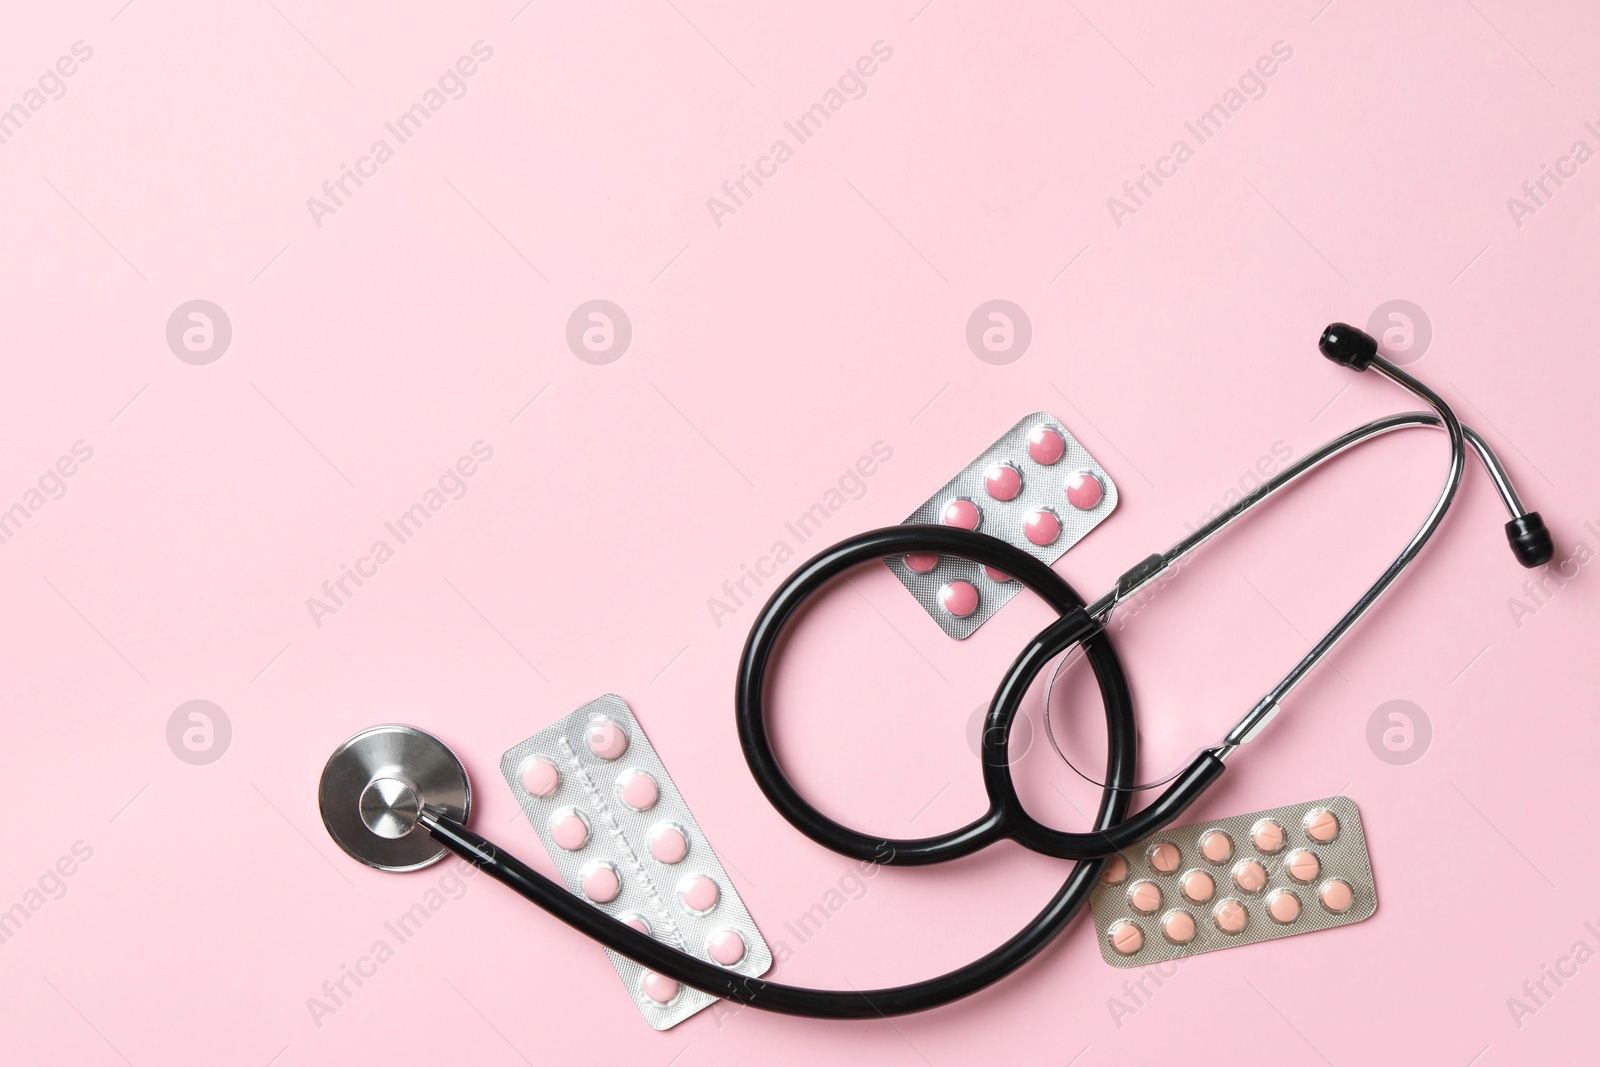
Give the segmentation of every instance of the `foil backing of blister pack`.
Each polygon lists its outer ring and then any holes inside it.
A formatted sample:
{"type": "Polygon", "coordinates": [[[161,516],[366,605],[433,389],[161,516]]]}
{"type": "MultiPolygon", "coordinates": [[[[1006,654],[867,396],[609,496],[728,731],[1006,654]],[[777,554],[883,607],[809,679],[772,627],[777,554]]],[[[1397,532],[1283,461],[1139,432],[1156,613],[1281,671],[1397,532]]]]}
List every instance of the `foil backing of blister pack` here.
{"type": "MultiPolygon", "coordinates": [[[[590,904],[616,918],[643,917],[653,937],[693,955],[716,963],[708,947],[713,937],[731,929],[744,940],[744,956],[734,965],[718,964],[737,974],[762,976],[772,966],[771,952],[660,759],[629,708],[619,696],[608,694],[591,702],[507,751],[500,762],[504,776],[571,892],[585,900],[584,877],[599,862],[610,862],[620,875],[620,891],[612,902],[590,904]],[[665,863],[652,856],[650,833],[661,823],[675,824],[687,839],[688,851],[678,863],[665,863]],[[552,832],[551,819],[569,808],[578,811],[589,824],[588,840],[576,851],[561,847],[552,832]],[[715,880],[719,893],[714,907],[706,914],[694,914],[680,898],[678,887],[696,874],[715,880]],[[653,777],[659,795],[648,811],[633,810],[620,796],[620,781],[637,770],[653,777]],[[614,759],[604,759],[590,749],[589,731],[609,720],[627,733],[627,749],[614,759]],[[535,797],[523,783],[524,772],[540,758],[555,765],[560,777],[552,793],[535,797]]],[[[647,1023],[659,1031],[669,1028],[708,1006],[715,997],[685,986],[666,1004],[659,1003],[646,994],[647,968],[607,948],[616,971],[647,1023]]]]}
{"type": "Polygon", "coordinates": [[[1336,797],[1167,829],[1109,859],[1090,903],[1102,955],[1113,967],[1130,968],[1356,923],[1371,917],[1378,907],[1371,864],[1359,811],[1349,797],[1336,797]],[[1184,896],[1183,879],[1196,870],[1212,877],[1215,890],[1207,901],[1194,901],[1184,896]],[[1321,812],[1332,814],[1338,821],[1337,836],[1324,844],[1307,833],[1307,818],[1321,812]],[[1165,923],[1173,912],[1188,912],[1193,924],[1193,938],[1179,945],[1164,935],[1165,923]],[[1247,891],[1234,881],[1235,867],[1249,860],[1261,863],[1266,876],[1260,888],[1247,891]],[[1254,844],[1254,830],[1270,820],[1282,828],[1285,842],[1276,851],[1263,851],[1254,844]],[[1242,903],[1246,916],[1238,933],[1226,933],[1215,914],[1227,900],[1242,903]],[[1294,893],[1299,903],[1297,918],[1290,922],[1275,921],[1269,907],[1276,893],[1294,893]],[[1213,832],[1225,833],[1232,844],[1231,854],[1223,862],[1213,862],[1202,852],[1202,841],[1213,832]],[[1304,882],[1290,876],[1291,857],[1299,851],[1309,851],[1317,858],[1318,874],[1304,882]],[[1323,902],[1323,892],[1335,880],[1349,888],[1349,905],[1340,912],[1331,911],[1323,902]],[[1148,914],[1135,906],[1136,885],[1152,882],[1160,892],[1159,906],[1148,914]],[[1153,864],[1153,852],[1164,843],[1177,849],[1178,861],[1173,871],[1164,873],[1153,864]],[[1125,923],[1139,930],[1137,951],[1124,951],[1134,940],[1125,923]],[[1116,880],[1118,857],[1126,866],[1123,878],[1116,880]]]}
{"type": "MultiPolygon", "coordinates": [[[[978,505],[983,515],[978,531],[1010,543],[1050,566],[1115,510],[1119,495],[1114,481],[1058,419],[1046,412],[1037,412],[1022,419],[904,520],[907,524],[941,524],[944,508],[952,501],[964,498],[978,505]],[[1021,492],[1011,501],[996,500],[987,493],[985,472],[994,464],[1010,464],[1021,474],[1021,492]],[[1077,473],[1086,473],[1099,481],[1103,493],[1097,505],[1084,511],[1067,502],[1064,480],[1077,473]],[[1028,514],[1042,508],[1051,510],[1060,521],[1060,535],[1051,544],[1038,545],[1029,540],[1024,531],[1028,514]],[[1058,433],[1066,446],[1062,455],[1052,464],[1039,463],[1029,453],[1029,434],[1043,426],[1058,433]]],[[[976,562],[945,555],[928,573],[918,573],[901,556],[884,561],[948,636],[964,640],[1023,588],[1017,581],[996,581],[976,562]],[[952,581],[968,581],[978,592],[977,610],[961,618],[952,614],[941,604],[941,590],[952,581]]]]}

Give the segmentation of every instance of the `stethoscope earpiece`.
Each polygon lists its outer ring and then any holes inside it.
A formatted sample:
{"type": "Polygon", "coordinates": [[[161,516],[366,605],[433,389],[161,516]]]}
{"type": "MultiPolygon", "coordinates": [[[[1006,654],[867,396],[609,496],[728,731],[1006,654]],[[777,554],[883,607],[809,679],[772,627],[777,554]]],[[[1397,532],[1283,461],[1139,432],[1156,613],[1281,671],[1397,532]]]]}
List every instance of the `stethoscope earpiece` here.
{"type": "Polygon", "coordinates": [[[1377,341],[1362,330],[1344,323],[1335,322],[1328,325],[1319,339],[1318,345],[1321,352],[1328,359],[1353,370],[1366,371],[1378,353],[1377,341]]]}

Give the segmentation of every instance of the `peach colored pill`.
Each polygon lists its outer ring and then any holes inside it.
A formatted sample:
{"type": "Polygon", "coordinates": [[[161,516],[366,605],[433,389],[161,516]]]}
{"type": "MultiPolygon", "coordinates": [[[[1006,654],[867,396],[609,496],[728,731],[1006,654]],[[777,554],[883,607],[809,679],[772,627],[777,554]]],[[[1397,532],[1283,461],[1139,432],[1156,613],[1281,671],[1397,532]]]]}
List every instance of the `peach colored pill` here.
{"type": "Polygon", "coordinates": [[[595,903],[608,903],[615,900],[620,890],[620,880],[615,868],[609,862],[596,865],[585,873],[582,882],[583,894],[595,903]]]}
{"type": "Polygon", "coordinates": [[[553,817],[549,825],[552,838],[558,846],[568,851],[576,851],[584,847],[588,840],[589,834],[588,824],[582,815],[571,809],[564,809],[553,817]]]}
{"type": "Polygon", "coordinates": [[[683,879],[678,885],[678,893],[685,908],[694,914],[704,914],[715,908],[720,900],[720,890],[716,882],[708,876],[697,874],[683,879]]]}
{"type": "Polygon", "coordinates": [[[1234,868],[1232,874],[1234,884],[1243,891],[1249,893],[1259,892],[1265,886],[1267,879],[1267,873],[1263,865],[1258,861],[1252,859],[1240,861],[1234,868]]]}
{"type": "Polygon", "coordinates": [[[646,970],[641,979],[641,989],[650,1000],[659,1005],[668,1005],[678,996],[680,989],[679,983],[671,978],[646,970]]]}
{"type": "Polygon", "coordinates": [[[620,921],[637,931],[648,936],[651,934],[651,929],[647,921],[641,916],[636,913],[629,913],[618,917],[620,921]]]}
{"type": "Polygon", "coordinates": [[[1219,930],[1226,934],[1233,935],[1240,933],[1245,927],[1248,920],[1248,912],[1245,906],[1237,900],[1228,899],[1219,903],[1213,910],[1213,919],[1219,930]]]}
{"type": "Polygon", "coordinates": [[[984,574],[992,580],[998,583],[1004,583],[1012,580],[1010,576],[992,567],[985,565],[982,568],[984,574]]]}
{"type": "Polygon", "coordinates": [[[529,762],[523,772],[522,783],[527,792],[536,797],[546,797],[553,793],[559,785],[560,777],[557,768],[549,761],[542,758],[535,758],[529,762]]]}
{"type": "Polygon", "coordinates": [[[1086,471],[1078,471],[1068,476],[1065,485],[1065,491],[1068,502],[1076,509],[1085,511],[1092,510],[1100,504],[1104,495],[1103,485],[1093,473],[1086,471]]]}
{"type": "Polygon", "coordinates": [[[1205,833],[1200,840],[1200,849],[1205,859],[1214,864],[1220,864],[1226,862],[1231,857],[1233,850],[1233,843],[1230,837],[1225,832],[1218,830],[1212,830],[1205,833]]]}
{"type": "Polygon", "coordinates": [[[1342,914],[1350,909],[1353,903],[1353,891],[1350,884],[1341,879],[1330,879],[1321,886],[1318,897],[1324,908],[1335,914],[1342,914]]]}
{"type": "Polygon", "coordinates": [[[587,742],[592,752],[597,756],[606,760],[615,760],[625,753],[628,747],[628,737],[625,731],[615,722],[607,720],[591,727],[587,734],[587,742]]]}
{"type": "Polygon", "coordinates": [[[911,553],[904,556],[905,565],[915,573],[929,573],[936,567],[939,561],[939,556],[935,553],[911,553]]]}
{"type": "Polygon", "coordinates": [[[682,830],[672,823],[659,823],[651,828],[649,835],[649,846],[652,856],[658,861],[665,864],[674,864],[680,862],[688,852],[688,842],[682,830]]]}
{"type": "Polygon", "coordinates": [[[1128,863],[1122,855],[1116,854],[1108,858],[1103,869],[1100,880],[1103,885],[1119,885],[1127,878],[1129,871],[1128,863]]]}
{"type": "Polygon", "coordinates": [[[708,953],[717,964],[729,967],[737,965],[745,956],[747,949],[745,941],[739,933],[731,929],[723,929],[713,934],[708,943],[708,953]]]}
{"type": "Polygon", "coordinates": [[[977,530],[981,524],[982,514],[977,505],[967,498],[958,498],[946,504],[942,512],[941,519],[944,524],[968,530],[977,530]]]}
{"type": "Polygon", "coordinates": [[[1200,870],[1192,870],[1185,874],[1180,883],[1181,891],[1186,898],[1196,903],[1203,903],[1210,900],[1215,891],[1215,884],[1213,878],[1205,872],[1200,870]]]}
{"type": "Polygon", "coordinates": [[[1298,919],[1301,909],[1301,905],[1297,896],[1291,890],[1284,889],[1276,891],[1269,896],[1267,903],[1268,911],[1273,920],[1281,924],[1289,924],[1298,919]]]}
{"type": "Polygon", "coordinates": [[[1262,852],[1268,854],[1275,853],[1283,847],[1285,840],[1285,833],[1282,826],[1272,819],[1262,819],[1252,828],[1252,839],[1256,848],[1262,852]]]}
{"type": "Polygon", "coordinates": [[[1187,944],[1194,938],[1196,931],[1195,921],[1189,913],[1182,911],[1172,911],[1162,918],[1161,926],[1163,935],[1169,942],[1179,945],[1187,944]]]}
{"type": "Polygon", "coordinates": [[[1339,821],[1333,813],[1325,810],[1318,810],[1308,813],[1304,821],[1304,827],[1307,834],[1312,840],[1320,844],[1326,844],[1335,839],[1339,831],[1339,821]]]}
{"type": "Polygon", "coordinates": [[[964,580],[955,580],[944,585],[939,592],[939,600],[941,607],[950,614],[958,618],[964,618],[971,615],[978,608],[980,596],[975,586],[964,580]]]}
{"type": "Polygon", "coordinates": [[[1285,860],[1284,867],[1290,878],[1302,884],[1314,881],[1320,873],[1320,861],[1314,853],[1306,849],[1298,849],[1289,853],[1285,860]]]}
{"type": "Polygon", "coordinates": [[[1024,520],[1024,534],[1030,542],[1041,547],[1052,544],[1059,538],[1061,531],[1061,524],[1057,515],[1048,508],[1033,510],[1024,520]]]}
{"type": "Polygon", "coordinates": [[[1045,426],[1039,426],[1030,431],[1029,438],[1029,454],[1034,461],[1046,466],[1053,465],[1061,459],[1065,452],[1065,442],[1061,435],[1052,428],[1045,426]]]}
{"type": "Polygon", "coordinates": [[[1138,952],[1143,946],[1143,935],[1138,926],[1130,922],[1122,921],[1114,924],[1109,931],[1110,944],[1114,951],[1123,956],[1130,956],[1138,952]]]}
{"type": "Polygon", "coordinates": [[[622,799],[627,806],[637,811],[649,810],[657,803],[659,796],[658,786],[653,777],[643,770],[634,769],[626,772],[618,779],[622,799]]]}
{"type": "Polygon", "coordinates": [[[1128,890],[1127,898],[1131,907],[1142,914],[1151,914],[1158,910],[1162,901],[1161,889],[1153,882],[1146,880],[1141,880],[1133,884],[1128,890]]]}
{"type": "Polygon", "coordinates": [[[1002,502],[1012,500],[1020,493],[1022,486],[1022,478],[1019,470],[1008,463],[996,463],[985,470],[985,487],[989,496],[1002,502]]]}
{"type": "Polygon", "coordinates": [[[1166,842],[1162,842],[1151,848],[1148,853],[1149,862],[1153,869],[1162,874],[1169,874],[1177,870],[1181,862],[1181,854],[1176,846],[1166,842]]]}

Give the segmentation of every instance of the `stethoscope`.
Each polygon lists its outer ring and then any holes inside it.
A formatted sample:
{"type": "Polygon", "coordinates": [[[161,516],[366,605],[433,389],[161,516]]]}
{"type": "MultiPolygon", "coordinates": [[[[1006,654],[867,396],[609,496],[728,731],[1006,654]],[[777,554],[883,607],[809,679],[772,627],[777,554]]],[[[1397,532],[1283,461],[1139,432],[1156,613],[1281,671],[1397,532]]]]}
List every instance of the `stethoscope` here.
{"type": "Polygon", "coordinates": [[[323,821],[338,845],[361,862],[386,870],[414,870],[454,853],[602,945],[680,983],[764,1010],[823,1018],[871,1018],[928,1010],[981,990],[1021,967],[1059,935],[1090,896],[1105,858],[1168,826],[1223,774],[1229,755],[1254,740],[1282,709],[1282,702],[1409,566],[1442,522],[1460,484],[1468,444],[1476,452],[1511,515],[1504,529],[1519,563],[1531,569],[1552,559],[1553,543],[1538,513],[1526,511],[1494,450],[1432,390],[1379,354],[1373,337],[1337,322],[1325,330],[1318,344],[1324,356],[1355,371],[1375,370],[1425,402],[1433,411],[1390,415],[1349,431],[1294,462],[1166,551],[1151,555],[1119,577],[1112,589],[1088,605],[1049,566],[1001,540],[949,526],[903,526],[874,530],[840,542],[807,561],[778,588],[757,618],[742,650],[735,691],[736,720],[743,753],[761,790],[778,811],[803,834],[841,855],[873,863],[914,866],[950,861],[1007,838],[1045,855],[1078,861],[1049,903],[1017,934],[981,958],[948,973],[916,983],[877,990],[821,990],[791,986],[734,973],[633,930],[467,828],[471,788],[461,762],[437,739],[410,726],[375,726],[344,743],[327,762],[318,790],[323,821]],[[764,698],[768,668],[778,641],[805,600],[850,568],[870,561],[916,552],[959,556],[1004,572],[1041,597],[1060,617],[1032,638],[1009,667],[990,704],[982,740],[982,774],[990,806],[979,818],[951,832],[918,839],[889,839],[861,833],[824,816],[797,792],[775,757],[767,729],[764,698]],[[1401,428],[1440,427],[1449,435],[1451,458],[1444,484],[1426,519],[1397,557],[1310,651],[1215,744],[1200,751],[1149,805],[1130,817],[1137,743],[1128,683],[1105,629],[1116,608],[1258,504],[1354,446],[1401,428]],[[1107,765],[1093,831],[1065,832],[1042,825],[1026,812],[1013,785],[1008,755],[1011,727],[1028,687],[1052,658],[1077,645],[1096,677],[1105,709],[1108,737],[1107,765]]]}

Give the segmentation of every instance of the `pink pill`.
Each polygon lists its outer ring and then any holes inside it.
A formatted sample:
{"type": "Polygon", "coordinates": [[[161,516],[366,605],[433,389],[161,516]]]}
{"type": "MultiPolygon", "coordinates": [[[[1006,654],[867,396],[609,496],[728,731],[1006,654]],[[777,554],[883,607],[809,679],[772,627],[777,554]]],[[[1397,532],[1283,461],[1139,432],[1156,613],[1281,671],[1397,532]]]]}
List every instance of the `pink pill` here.
{"type": "Polygon", "coordinates": [[[1214,894],[1215,888],[1214,879],[1204,871],[1198,870],[1191,870],[1184,875],[1180,883],[1181,891],[1186,898],[1195,903],[1203,903],[1209,901],[1214,894]]]}
{"type": "Polygon", "coordinates": [[[1182,911],[1171,911],[1161,919],[1161,928],[1163,936],[1170,942],[1177,945],[1187,944],[1195,937],[1196,925],[1194,919],[1189,913],[1182,911]]]}
{"type": "Polygon", "coordinates": [[[581,814],[570,808],[554,814],[549,826],[552,838],[558,846],[568,851],[576,851],[584,847],[589,837],[589,830],[587,822],[581,814]]]}
{"type": "Polygon", "coordinates": [[[1298,849],[1289,853],[1285,860],[1284,869],[1291,879],[1302,884],[1314,881],[1320,873],[1320,861],[1314,853],[1305,849],[1298,849]]]}
{"type": "Polygon", "coordinates": [[[695,914],[705,914],[716,907],[720,898],[720,889],[714,880],[704,875],[692,875],[679,882],[677,889],[681,900],[685,908],[695,914]]]}
{"type": "Polygon", "coordinates": [[[1047,466],[1052,465],[1059,461],[1065,453],[1066,446],[1063,438],[1058,432],[1048,426],[1037,426],[1029,434],[1029,452],[1032,459],[1036,462],[1047,466]]]}
{"type": "Polygon", "coordinates": [[[687,855],[688,843],[684,832],[673,823],[658,823],[649,831],[649,846],[652,856],[658,861],[665,864],[677,864],[687,855]]]}
{"type": "Polygon", "coordinates": [[[937,565],[940,557],[935,553],[911,553],[904,556],[904,564],[912,571],[919,574],[931,572],[937,565]]]}
{"type": "Polygon", "coordinates": [[[1181,855],[1177,847],[1167,842],[1162,842],[1150,848],[1146,854],[1153,869],[1162,874],[1169,874],[1177,870],[1181,862],[1181,855]]]}
{"type": "Polygon", "coordinates": [[[546,797],[553,793],[559,785],[560,777],[557,769],[550,761],[540,758],[535,758],[528,763],[523,772],[522,783],[527,792],[536,797],[546,797]]]}
{"type": "Polygon", "coordinates": [[[988,467],[985,473],[985,485],[987,493],[993,498],[1000,501],[1012,501],[1022,490],[1022,479],[1020,471],[1009,463],[998,463],[988,467]]]}
{"type": "Polygon", "coordinates": [[[1218,929],[1229,935],[1236,935],[1244,929],[1248,920],[1248,912],[1245,906],[1237,900],[1228,899],[1219,903],[1213,910],[1213,919],[1218,929]]]}
{"type": "Polygon", "coordinates": [[[1301,911],[1301,905],[1297,896],[1291,890],[1281,889],[1269,895],[1267,902],[1268,913],[1273,920],[1284,925],[1291,924],[1297,920],[1301,911]]]}
{"type": "Polygon", "coordinates": [[[659,1005],[667,1005],[677,998],[681,988],[678,982],[665,976],[646,970],[641,979],[641,989],[650,1000],[659,1005]]]}
{"type": "Polygon", "coordinates": [[[1011,577],[992,567],[986,565],[982,567],[983,573],[991,580],[1000,583],[1011,582],[1011,577]]]}
{"type": "Polygon", "coordinates": [[[739,933],[731,929],[724,929],[712,934],[707,947],[708,953],[714,961],[723,966],[733,967],[743,960],[747,950],[746,943],[739,933]]]}
{"type": "Polygon", "coordinates": [[[944,585],[939,592],[939,601],[944,610],[958,618],[964,618],[972,614],[979,606],[979,594],[975,586],[964,580],[955,580],[944,585]]]}
{"type": "Polygon", "coordinates": [[[1065,491],[1068,502],[1076,509],[1085,511],[1095,509],[1101,502],[1104,495],[1103,485],[1093,473],[1086,471],[1078,471],[1068,477],[1065,484],[1065,491]]]}
{"type": "Polygon", "coordinates": [[[628,738],[626,733],[617,723],[607,720],[591,727],[587,734],[587,742],[592,752],[597,756],[606,760],[615,760],[625,753],[628,747],[628,738]]]}
{"type": "Polygon", "coordinates": [[[1225,832],[1218,830],[1211,830],[1202,835],[1200,842],[1201,851],[1206,860],[1214,864],[1220,864],[1226,862],[1231,857],[1233,850],[1233,843],[1230,837],[1225,832]]]}
{"type": "Polygon", "coordinates": [[[1252,829],[1252,839],[1256,848],[1264,853],[1271,854],[1280,850],[1284,845],[1286,837],[1283,827],[1275,821],[1270,819],[1264,819],[1257,822],[1252,829]]]}
{"type": "Polygon", "coordinates": [[[1129,867],[1125,858],[1119,854],[1108,857],[1102,872],[1100,880],[1103,885],[1119,885],[1128,877],[1129,867]]]}
{"type": "Polygon", "coordinates": [[[1132,884],[1127,893],[1127,897],[1130,907],[1142,914],[1151,914],[1158,910],[1162,901],[1161,889],[1153,882],[1146,880],[1142,880],[1132,884]]]}
{"type": "Polygon", "coordinates": [[[981,523],[982,517],[981,512],[977,505],[967,498],[958,498],[945,505],[941,517],[944,524],[968,530],[977,530],[981,523]]]}
{"type": "Polygon", "coordinates": [[[617,917],[620,921],[648,937],[652,931],[646,919],[636,913],[628,913],[617,917]]]}
{"type": "Polygon", "coordinates": [[[585,896],[595,903],[608,903],[615,900],[620,891],[620,879],[614,866],[609,863],[594,864],[583,876],[582,885],[585,896]]]}
{"type": "Polygon", "coordinates": [[[1307,814],[1303,824],[1307,835],[1314,841],[1320,844],[1327,844],[1337,837],[1339,830],[1339,821],[1333,813],[1325,810],[1316,810],[1307,814]]]}
{"type": "Polygon", "coordinates": [[[1265,886],[1267,879],[1267,873],[1263,865],[1258,861],[1251,859],[1246,859],[1235,865],[1232,874],[1234,884],[1243,891],[1249,893],[1259,892],[1265,886]]]}
{"type": "Polygon", "coordinates": [[[1061,525],[1059,518],[1052,510],[1046,508],[1031,511],[1024,521],[1024,533],[1028,540],[1035,545],[1044,546],[1052,544],[1060,537],[1061,525]]]}
{"type": "Polygon", "coordinates": [[[641,770],[636,769],[625,772],[618,780],[622,799],[627,806],[637,811],[644,811],[653,807],[660,796],[657,784],[651,775],[641,770]]]}
{"type": "Polygon", "coordinates": [[[1123,956],[1130,956],[1137,953],[1143,947],[1143,934],[1136,924],[1124,920],[1113,924],[1108,931],[1110,944],[1114,951],[1123,956]]]}
{"type": "Polygon", "coordinates": [[[1335,914],[1342,914],[1350,909],[1353,903],[1353,888],[1342,879],[1329,879],[1319,888],[1319,899],[1324,908],[1335,914]]]}

